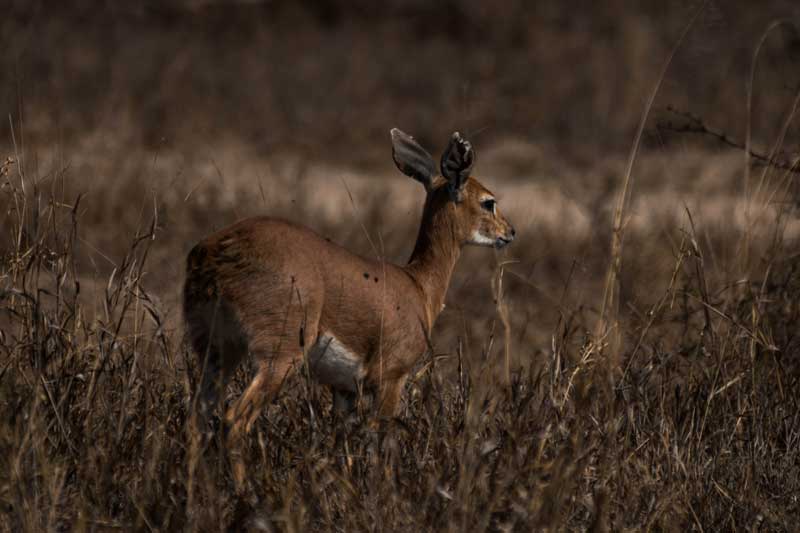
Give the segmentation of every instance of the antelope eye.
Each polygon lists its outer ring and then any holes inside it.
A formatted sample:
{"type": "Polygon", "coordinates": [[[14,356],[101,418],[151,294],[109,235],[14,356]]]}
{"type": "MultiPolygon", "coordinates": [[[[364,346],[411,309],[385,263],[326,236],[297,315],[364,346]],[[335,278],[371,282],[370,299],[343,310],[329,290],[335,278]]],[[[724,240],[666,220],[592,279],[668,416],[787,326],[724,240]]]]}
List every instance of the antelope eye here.
{"type": "Polygon", "coordinates": [[[496,205],[496,201],[493,199],[488,199],[483,201],[482,201],[480,205],[485,210],[494,213],[495,211],[496,205]]]}

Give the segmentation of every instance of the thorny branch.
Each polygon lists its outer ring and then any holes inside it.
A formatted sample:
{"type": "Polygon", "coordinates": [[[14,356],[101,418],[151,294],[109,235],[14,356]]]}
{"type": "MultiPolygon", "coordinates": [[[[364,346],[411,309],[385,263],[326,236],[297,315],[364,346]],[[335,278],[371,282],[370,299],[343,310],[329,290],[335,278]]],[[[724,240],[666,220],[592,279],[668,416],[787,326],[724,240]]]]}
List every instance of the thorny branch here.
{"type": "Polygon", "coordinates": [[[771,157],[762,153],[746,148],[744,144],[734,139],[724,132],[708,126],[700,117],[690,112],[676,109],[669,105],[666,111],[686,121],[680,124],[675,124],[671,121],[659,122],[656,127],[659,131],[667,131],[675,133],[692,133],[711,137],[725,145],[748,153],[754,159],[763,164],[795,173],[800,173],[800,168],[796,157],[793,163],[788,162],[793,159],[783,151],[778,157],[771,157]]]}

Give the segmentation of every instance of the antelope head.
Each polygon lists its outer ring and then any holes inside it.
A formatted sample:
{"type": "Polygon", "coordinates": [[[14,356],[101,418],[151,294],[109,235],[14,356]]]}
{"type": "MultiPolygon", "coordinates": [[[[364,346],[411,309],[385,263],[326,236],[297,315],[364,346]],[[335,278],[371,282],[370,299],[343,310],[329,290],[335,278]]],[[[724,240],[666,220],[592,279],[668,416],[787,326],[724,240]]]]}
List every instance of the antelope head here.
{"type": "Polygon", "coordinates": [[[499,210],[495,196],[471,174],[475,161],[475,153],[470,143],[457,132],[453,133],[448,144],[441,157],[439,174],[432,156],[410,136],[396,128],[391,130],[394,160],[400,171],[423,184],[427,192],[423,221],[423,226],[448,227],[458,246],[469,244],[502,248],[514,240],[516,232],[499,210]]]}

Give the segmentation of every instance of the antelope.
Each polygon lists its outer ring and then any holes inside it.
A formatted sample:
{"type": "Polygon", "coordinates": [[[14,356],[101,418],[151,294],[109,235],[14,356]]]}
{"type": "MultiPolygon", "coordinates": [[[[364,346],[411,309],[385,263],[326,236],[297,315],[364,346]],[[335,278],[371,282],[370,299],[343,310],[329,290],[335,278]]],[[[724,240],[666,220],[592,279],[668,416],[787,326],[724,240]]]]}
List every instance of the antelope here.
{"type": "Polygon", "coordinates": [[[432,157],[410,136],[397,129],[390,130],[394,163],[401,172],[423,184],[427,193],[416,243],[407,265],[401,266],[361,257],[325,239],[307,228],[279,218],[259,217],[242,220],[203,239],[189,252],[184,293],[184,312],[189,338],[203,368],[196,399],[200,414],[213,409],[239,364],[249,355],[255,363],[256,373],[242,395],[225,411],[224,424],[229,446],[248,432],[266,404],[274,399],[289,374],[305,363],[313,379],[333,389],[334,411],[352,412],[359,390],[372,391],[378,419],[394,417],[408,374],[428,348],[432,328],[444,305],[448,284],[464,244],[501,248],[514,240],[515,230],[500,212],[494,195],[470,174],[476,157],[472,145],[455,131],[440,160],[440,174],[432,157]]]}

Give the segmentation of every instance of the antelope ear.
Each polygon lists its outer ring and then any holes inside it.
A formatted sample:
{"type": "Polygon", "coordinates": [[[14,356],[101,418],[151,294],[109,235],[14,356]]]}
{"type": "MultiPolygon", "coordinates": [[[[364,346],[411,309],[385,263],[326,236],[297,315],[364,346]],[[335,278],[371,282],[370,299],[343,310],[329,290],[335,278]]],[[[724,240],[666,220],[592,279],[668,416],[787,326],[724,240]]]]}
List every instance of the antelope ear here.
{"type": "Polygon", "coordinates": [[[442,155],[441,162],[441,173],[448,181],[448,185],[453,201],[460,202],[463,196],[463,190],[470,175],[475,159],[475,154],[468,140],[462,138],[459,132],[454,132],[452,136],[449,144],[442,155]]]}
{"type": "Polygon", "coordinates": [[[394,127],[390,132],[392,143],[393,158],[398,169],[403,173],[422,183],[429,190],[431,186],[432,180],[436,172],[436,166],[434,161],[430,154],[426,151],[409,135],[394,127]]]}

